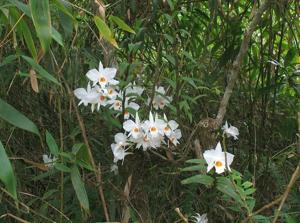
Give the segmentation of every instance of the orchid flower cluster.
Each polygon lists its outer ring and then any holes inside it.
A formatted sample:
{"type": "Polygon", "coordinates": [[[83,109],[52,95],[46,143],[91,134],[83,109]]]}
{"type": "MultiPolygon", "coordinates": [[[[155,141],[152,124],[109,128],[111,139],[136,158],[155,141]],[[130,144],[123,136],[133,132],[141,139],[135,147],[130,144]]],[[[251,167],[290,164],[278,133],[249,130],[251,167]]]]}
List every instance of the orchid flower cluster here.
{"type": "MultiPolygon", "coordinates": [[[[234,157],[234,155],[230,153],[222,151],[221,143],[219,141],[215,149],[206,150],[203,155],[203,156],[206,161],[208,165],[207,168],[207,172],[208,172],[213,168],[215,168],[216,172],[216,173],[220,174],[224,172],[225,170],[226,169],[230,171],[231,171],[230,166],[233,161],[234,157]]],[[[236,141],[238,138],[239,132],[237,128],[228,124],[226,120],[225,124],[222,128],[223,132],[223,136],[225,135],[228,137],[233,137],[236,141]]]]}
{"type": "MultiPolygon", "coordinates": [[[[148,119],[141,121],[138,114],[138,111],[140,107],[135,101],[135,99],[143,94],[144,88],[138,86],[134,83],[126,86],[124,91],[119,89],[119,81],[115,79],[117,68],[104,68],[100,61],[98,70],[96,69],[89,70],[86,75],[89,80],[87,88],[77,88],[74,92],[75,96],[80,100],[79,105],[83,104],[85,106],[91,104],[92,113],[96,108],[98,111],[101,107],[107,107],[116,111],[120,114],[124,113],[124,119],[123,128],[126,133],[117,133],[114,137],[114,142],[111,147],[114,157],[114,164],[121,160],[123,161],[126,155],[131,154],[128,150],[133,147],[137,149],[141,148],[145,151],[151,148],[158,148],[163,144],[168,146],[172,145],[176,146],[178,144],[181,137],[181,131],[177,122],[173,120],[168,120],[165,114],[161,118],[157,113],[153,115],[151,111],[148,119]]],[[[156,110],[162,109],[172,101],[172,97],[165,96],[166,92],[162,86],[155,86],[155,93],[152,98],[148,98],[147,102],[156,110]]],[[[113,169],[115,171],[115,165],[113,169]]]]}
{"type": "Polygon", "coordinates": [[[163,144],[172,145],[176,146],[179,142],[179,140],[182,136],[181,131],[178,127],[179,126],[177,122],[173,120],[169,121],[165,114],[163,119],[159,118],[157,112],[154,117],[150,111],[149,119],[145,120],[141,122],[138,113],[136,113],[135,120],[128,120],[123,123],[123,128],[127,133],[117,133],[115,136],[115,142],[111,146],[112,151],[114,155],[114,160],[115,164],[118,160],[124,160],[125,156],[129,154],[126,148],[130,148],[130,146],[134,146],[134,144],[137,149],[141,148],[145,151],[151,148],[159,148],[163,144]]]}
{"type": "Polygon", "coordinates": [[[110,108],[121,113],[123,112],[123,100],[125,96],[124,105],[124,119],[129,119],[130,115],[129,109],[132,109],[137,112],[140,106],[134,102],[135,98],[143,93],[144,89],[134,84],[127,85],[125,92],[119,90],[119,81],[114,79],[116,74],[117,70],[116,68],[104,68],[100,60],[98,71],[97,69],[89,70],[86,75],[89,80],[87,87],[87,89],[83,88],[77,88],[74,92],[75,96],[80,100],[79,105],[84,104],[82,105],[86,106],[91,103],[91,107],[92,113],[97,105],[97,110],[99,110],[101,106],[110,108]],[[92,87],[90,83],[90,82],[92,82],[92,87]]]}

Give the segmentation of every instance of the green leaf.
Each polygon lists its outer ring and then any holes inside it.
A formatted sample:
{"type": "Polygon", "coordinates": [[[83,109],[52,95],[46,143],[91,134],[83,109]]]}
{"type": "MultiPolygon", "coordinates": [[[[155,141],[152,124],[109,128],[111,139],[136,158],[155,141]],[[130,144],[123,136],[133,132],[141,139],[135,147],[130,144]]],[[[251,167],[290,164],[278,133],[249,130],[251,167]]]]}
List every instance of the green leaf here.
{"type": "Polygon", "coordinates": [[[202,171],[206,170],[206,166],[200,165],[194,165],[196,166],[192,166],[186,167],[181,169],[181,171],[202,171]]]}
{"type": "Polygon", "coordinates": [[[0,118],[19,128],[23,129],[36,134],[39,136],[40,136],[39,130],[38,129],[34,123],[21,113],[13,107],[12,106],[8,104],[0,98],[0,118]]]}
{"type": "Polygon", "coordinates": [[[292,62],[293,62],[294,59],[296,59],[297,53],[298,52],[296,47],[293,47],[289,49],[284,59],[284,65],[287,66],[292,62]]]}
{"type": "MultiPolygon", "coordinates": [[[[0,175],[0,179],[4,184],[7,190],[12,196],[15,199],[17,199],[16,180],[13,170],[12,166],[6,153],[5,149],[0,140],[0,160],[1,168],[0,175]]],[[[0,108],[1,110],[1,105],[0,108]]]]}
{"type": "Polygon", "coordinates": [[[57,170],[64,172],[70,173],[71,171],[71,169],[65,165],[61,163],[55,163],[54,166],[57,170]]]}
{"type": "MultiPolygon", "coordinates": [[[[29,28],[29,27],[24,19],[21,19],[18,24],[17,27],[17,28],[22,34],[24,38],[26,44],[32,56],[36,61],[37,59],[37,52],[35,46],[30,29],[29,28]]],[[[19,17],[20,19],[20,15],[19,13],[15,8],[11,8],[10,11],[10,13],[13,17],[15,21],[18,21],[19,17]]]]}
{"type": "Polygon", "coordinates": [[[109,42],[114,46],[117,48],[118,48],[118,45],[116,41],[113,36],[113,34],[110,29],[107,25],[100,17],[96,16],[94,17],[94,21],[99,31],[103,38],[109,42]]]}
{"type": "Polygon", "coordinates": [[[41,45],[45,53],[47,52],[50,46],[51,41],[52,37],[51,30],[51,21],[49,4],[49,0],[30,0],[29,3],[30,6],[33,23],[35,27],[37,34],[38,38],[40,39],[41,45]]]}
{"type": "Polygon", "coordinates": [[[31,58],[24,55],[20,56],[30,65],[38,72],[39,76],[48,80],[58,85],[60,85],[60,84],[57,80],[56,78],[55,78],[50,74],[41,66],[38,64],[31,58]]]}
{"type": "Polygon", "coordinates": [[[27,5],[23,3],[18,0],[8,0],[10,3],[14,5],[23,12],[26,13],[24,14],[30,17],[31,15],[30,10],[27,5]]]}
{"type": "Polygon", "coordinates": [[[189,159],[191,160],[187,160],[186,163],[199,164],[204,164],[207,162],[203,159],[189,159]]]}
{"type": "Polygon", "coordinates": [[[117,24],[119,28],[125,31],[135,34],[135,31],[124,22],[123,20],[116,16],[110,16],[110,20],[116,24],[117,24]]]}
{"type": "Polygon", "coordinates": [[[10,55],[8,56],[3,59],[1,65],[0,63],[0,67],[4,66],[11,63],[19,57],[16,55],[10,55]]]}
{"type": "Polygon", "coordinates": [[[229,179],[225,177],[218,177],[216,186],[217,190],[218,190],[232,198],[237,202],[241,204],[243,204],[243,203],[240,197],[236,192],[234,188],[234,186],[230,179],[229,179]]]}
{"type": "Polygon", "coordinates": [[[80,173],[77,166],[75,165],[73,165],[71,169],[71,179],[75,192],[80,203],[80,204],[84,210],[88,211],[89,209],[89,203],[85,187],[80,175],[80,173]]]}
{"type": "Polygon", "coordinates": [[[288,214],[286,214],[284,215],[286,223],[297,223],[298,222],[296,218],[293,217],[288,214]]]}
{"type": "Polygon", "coordinates": [[[52,154],[55,156],[58,156],[59,150],[58,146],[50,132],[46,131],[46,142],[51,153],[52,154]]]}
{"type": "Polygon", "coordinates": [[[186,184],[197,183],[203,184],[207,186],[212,186],[213,182],[214,182],[214,178],[211,177],[211,176],[199,174],[188,178],[181,181],[182,184],[186,184]]]}
{"type": "Polygon", "coordinates": [[[57,43],[63,47],[64,47],[63,38],[62,40],[62,35],[53,27],[51,27],[51,31],[52,31],[51,33],[52,37],[57,43]]]}

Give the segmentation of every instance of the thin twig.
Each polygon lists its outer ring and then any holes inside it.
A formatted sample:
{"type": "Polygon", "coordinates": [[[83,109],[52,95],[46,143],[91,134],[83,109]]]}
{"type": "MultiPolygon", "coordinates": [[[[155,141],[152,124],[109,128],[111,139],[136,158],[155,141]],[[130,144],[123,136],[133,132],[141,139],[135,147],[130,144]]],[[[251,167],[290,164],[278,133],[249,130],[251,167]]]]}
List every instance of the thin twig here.
{"type": "Polygon", "coordinates": [[[81,131],[84,142],[87,147],[88,152],[91,163],[93,168],[95,172],[96,181],[98,186],[98,193],[99,193],[103,208],[104,214],[107,222],[108,221],[109,223],[109,216],[107,206],[104,195],[103,190],[101,178],[101,170],[96,165],[93,157],[92,150],[89,144],[89,140],[88,139],[84,122],[82,118],[79,113],[75,100],[73,93],[70,88],[66,81],[64,80],[68,93],[74,108],[76,115],[81,131]]]}

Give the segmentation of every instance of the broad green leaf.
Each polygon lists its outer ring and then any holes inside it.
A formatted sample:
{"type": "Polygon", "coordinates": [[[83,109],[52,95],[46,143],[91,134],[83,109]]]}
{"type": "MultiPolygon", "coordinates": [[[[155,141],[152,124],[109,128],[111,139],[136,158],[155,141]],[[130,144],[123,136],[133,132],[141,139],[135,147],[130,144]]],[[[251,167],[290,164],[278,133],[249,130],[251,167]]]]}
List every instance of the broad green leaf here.
{"type": "Polygon", "coordinates": [[[82,208],[87,211],[89,210],[89,203],[88,198],[84,184],[81,178],[81,176],[77,166],[75,165],[73,165],[71,169],[71,180],[76,194],[82,208]]]}
{"type": "Polygon", "coordinates": [[[243,205],[243,203],[240,197],[237,192],[236,192],[233,184],[230,179],[229,179],[226,177],[218,177],[217,180],[216,188],[223,193],[234,199],[238,203],[243,205]]]}
{"type": "MultiPolygon", "coordinates": [[[[0,160],[1,168],[0,175],[0,179],[4,184],[7,190],[12,196],[13,198],[17,199],[16,180],[13,170],[12,166],[8,157],[5,150],[0,140],[0,160]]],[[[1,106],[0,104],[0,108],[1,110],[1,106]]]]}
{"type": "Polygon", "coordinates": [[[37,34],[37,35],[40,40],[44,53],[46,53],[49,49],[52,37],[51,30],[51,21],[49,4],[49,0],[30,0],[29,3],[30,6],[33,23],[35,27],[37,34]]]}
{"type": "Polygon", "coordinates": [[[55,140],[51,134],[50,132],[46,131],[46,142],[51,153],[52,154],[55,156],[58,156],[59,150],[58,146],[55,140]]]}
{"type": "Polygon", "coordinates": [[[36,70],[39,76],[48,80],[56,84],[60,85],[56,78],[55,78],[50,74],[41,66],[38,64],[31,58],[24,55],[22,55],[22,58],[30,65],[36,70]]]}
{"type": "Polygon", "coordinates": [[[17,127],[28,131],[34,133],[38,135],[40,135],[39,131],[35,124],[25,116],[13,107],[1,99],[0,100],[0,118],[3,119],[13,125],[17,127]]]}
{"type": "Polygon", "coordinates": [[[125,31],[135,34],[135,31],[123,21],[123,20],[116,16],[110,16],[110,20],[116,24],[116,26],[117,24],[119,28],[125,31]]]}
{"type": "Polygon", "coordinates": [[[113,36],[113,34],[109,27],[107,25],[100,17],[96,16],[94,17],[94,21],[99,31],[103,38],[109,42],[114,46],[117,48],[118,48],[118,45],[116,41],[113,36]]]}
{"type": "Polygon", "coordinates": [[[211,177],[211,176],[199,174],[188,178],[181,181],[182,184],[186,184],[197,183],[203,184],[207,186],[212,186],[213,182],[214,182],[214,178],[211,177]]]}

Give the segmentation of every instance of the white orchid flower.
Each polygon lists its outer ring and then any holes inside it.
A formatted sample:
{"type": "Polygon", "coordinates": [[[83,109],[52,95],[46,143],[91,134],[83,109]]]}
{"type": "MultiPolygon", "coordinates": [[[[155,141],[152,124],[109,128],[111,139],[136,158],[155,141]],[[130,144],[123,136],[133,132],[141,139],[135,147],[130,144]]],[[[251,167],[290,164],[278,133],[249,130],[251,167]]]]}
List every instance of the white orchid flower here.
{"type": "Polygon", "coordinates": [[[156,138],[160,136],[163,136],[163,130],[166,126],[166,123],[162,120],[158,118],[157,113],[154,120],[152,113],[150,112],[149,116],[149,120],[146,120],[143,125],[143,128],[148,135],[149,133],[150,138],[156,138]]]}
{"type": "Polygon", "coordinates": [[[111,148],[114,156],[114,160],[115,164],[118,160],[124,160],[125,156],[131,153],[127,152],[126,152],[125,148],[128,144],[127,140],[127,136],[125,134],[121,133],[117,133],[114,137],[115,141],[115,143],[111,144],[111,148]]]}
{"type": "Polygon", "coordinates": [[[101,87],[101,88],[105,88],[107,84],[116,85],[120,82],[114,79],[114,78],[116,74],[117,70],[116,68],[104,68],[100,60],[99,66],[99,70],[95,69],[89,70],[86,75],[90,81],[91,80],[93,82],[93,86],[94,86],[98,83],[101,87]]]}
{"type": "MultiPolygon", "coordinates": [[[[172,97],[166,96],[164,95],[166,94],[165,90],[162,86],[158,87],[156,85],[155,90],[155,94],[152,101],[152,105],[155,110],[162,109],[168,104],[172,101],[172,97]]],[[[149,104],[151,100],[149,97],[148,100],[148,104],[149,104]]]]}
{"type": "Polygon", "coordinates": [[[129,83],[126,87],[126,96],[132,95],[135,94],[139,96],[141,96],[144,91],[144,88],[140,86],[138,86],[134,83],[129,83]]]}
{"type": "Polygon", "coordinates": [[[203,155],[205,160],[207,163],[208,164],[207,171],[208,172],[214,167],[215,167],[216,173],[220,174],[224,172],[225,170],[225,168],[231,171],[230,166],[233,161],[234,157],[234,155],[230,153],[226,153],[222,151],[222,148],[220,143],[219,141],[215,149],[207,150],[205,151],[203,155]],[[225,165],[225,159],[227,163],[227,167],[226,168],[225,165]],[[225,158],[226,155],[226,160],[225,158]]]}
{"type": "Polygon", "coordinates": [[[237,137],[239,134],[239,130],[235,127],[231,125],[229,126],[226,120],[224,127],[223,125],[222,129],[227,136],[228,137],[232,136],[236,141],[239,138],[237,137]]]}
{"type": "Polygon", "coordinates": [[[132,136],[133,139],[137,139],[141,137],[142,135],[142,130],[140,120],[137,112],[136,115],[135,121],[129,120],[128,120],[123,123],[123,127],[125,131],[129,132],[128,136],[132,136]]]}
{"type": "Polygon", "coordinates": [[[52,158],[51,154],[49,157],[47,154],[43,154],[42,156],[44,164],[49,168],[51,168],[55,165],[54,164],[57,160],[57,159],[54,155],[52,158]]]}
{"type": "Polygon", "coordinates": [[[87,88],[87,89],[82,88],[78,88],[74,90],[74,94],[80,101],[78,105],[84,104],[84,106],[87,106],[90,102],[91,104],[95,104],[97,103],[97,99],[99,95],[99,93],[96,88],[91,88],[90,83],[88,83],[87,88]]]}
{"type": "Polygon", "coordinates": [[[206,213],[202,215],[201,215],[198,213],[197,212],[195,216],[192,216],[193,220],[191,220],[195,223],[207,223],[208,221],[207,215],[206,213]]]}
{"type": "Polygon", "coordinates": [[[178,143],[179,145],[179,140],[182,136],[181,130],[179,129],[175,129],[168,137],[170,142],[175,146],[177,146],[178,143]]]}
{"type": "Polygon", "coordinates": [[[164,115],[164,120],[167,124],[163,130],[165,135],[168,136],[170,136],[178,127],[179,126],[177,122],[173,120],[168,121],[168,120],[165,114],[164,115]]]}

